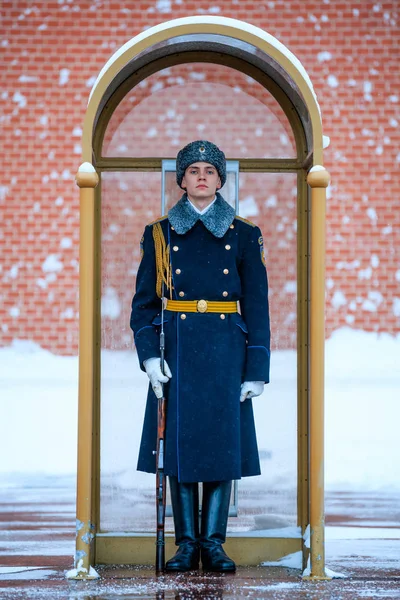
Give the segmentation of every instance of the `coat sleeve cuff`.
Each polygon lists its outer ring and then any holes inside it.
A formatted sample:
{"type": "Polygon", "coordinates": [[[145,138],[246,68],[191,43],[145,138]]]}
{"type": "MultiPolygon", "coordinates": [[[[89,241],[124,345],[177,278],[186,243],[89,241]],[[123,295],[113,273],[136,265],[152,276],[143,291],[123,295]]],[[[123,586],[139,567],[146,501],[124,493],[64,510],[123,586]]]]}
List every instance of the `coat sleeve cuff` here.
{"type": "Polygon", "coordinates": [[[146,371],[143,364],[145,360],[156,357],[160,357],[160,342],[158,333],[153,325],[144,326],[135,333],[134,339],[139,361],[140,369],[146,371]]]}
{"type": "Polygon", "coordinates": [[[265,383],[269,383],[270,364],[270,350],[264,346],[247,346],[247,352],[245,372],[245,381],[264,381],[265,383]]]}

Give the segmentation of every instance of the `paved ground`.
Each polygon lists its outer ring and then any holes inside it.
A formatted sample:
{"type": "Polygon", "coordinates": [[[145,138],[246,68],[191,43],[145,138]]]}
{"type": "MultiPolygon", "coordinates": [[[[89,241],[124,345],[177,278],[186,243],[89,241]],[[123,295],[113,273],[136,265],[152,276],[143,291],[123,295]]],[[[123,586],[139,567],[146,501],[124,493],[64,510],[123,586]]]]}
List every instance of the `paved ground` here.
{"type": "Polygon", "coordinates": [[[89,582],[65,580],[64,571],[71,568],[74,549],[74,523],[75,517],[74,490],[71,484],[61,485],[55,480],[50,479],[41,486],[1,488],[0,497],[0,599],[56,599],[81,600],[151,598],[180,599],[253,598],[327,600],[382,598],[400,598],[400,497],[395,494],[334,493],[327,496],[327,543],[326,547],[327,565],[336,572],[343,573],[347,577],[322,583],[302,581],[300,571],[281,567],[240,568],[235,575],[216,575],[202,572],[155,577],[153,569],[135,567],[97,567],[102,579],[89,582]]]}

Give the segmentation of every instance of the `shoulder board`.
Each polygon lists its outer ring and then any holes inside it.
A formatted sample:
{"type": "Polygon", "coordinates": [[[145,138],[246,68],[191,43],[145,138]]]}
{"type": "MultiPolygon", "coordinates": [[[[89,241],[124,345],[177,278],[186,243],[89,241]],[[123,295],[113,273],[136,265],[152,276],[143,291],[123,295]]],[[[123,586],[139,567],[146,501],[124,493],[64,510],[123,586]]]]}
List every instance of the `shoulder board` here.
{"type": "Polygon", "coordinates": [[[236,214],[235,218],[253,227],[256,227],[256,225],[250,221],[244,218],[237,215],[236,214]]]}
{"type": "Polygon", "coordinates": [[[153,225],[164,220],[168,218],[168,215],[164,215],[162,216],[150,223],[149,224],[149,225],[153,225]]]}

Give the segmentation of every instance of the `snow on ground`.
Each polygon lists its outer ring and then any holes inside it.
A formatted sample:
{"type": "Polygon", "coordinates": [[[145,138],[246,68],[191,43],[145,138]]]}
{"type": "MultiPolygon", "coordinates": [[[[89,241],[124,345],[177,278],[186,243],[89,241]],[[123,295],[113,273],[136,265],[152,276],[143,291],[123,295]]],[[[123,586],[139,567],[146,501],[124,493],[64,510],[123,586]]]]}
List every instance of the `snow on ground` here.
{"type": "MultiPolygon", "coordinates": [[[[344,328],[335,332],[326,345],[326,484],[328,488],[400,490],[398,428],[400,417],[400,336],[379,335],[344,328]]],[[[2,417],[0,424],[0,472],[47,473],[63,474],[74,473],[76,466],[78,357],[56,356],[30,342],[15,340],[12,346],[0,349],[0,409],[2,417]]],[[[118,467],[119,473],[128,480],[135,465],[148,379],[138,368],[136,355],[132,352],[103,351],[102,404],[103,426],[102,433],[103,473],[115,472],[115,457],[124,456],[118,467]]],[[[263,396],[254,400],[260,452],[265,459],[264,478],[273,480],[279,473],[290,479],[294,476],[296,465],[296,355],[294,351],[275,351],[272,358],[272,383],[266,387],[263,396]]]]}

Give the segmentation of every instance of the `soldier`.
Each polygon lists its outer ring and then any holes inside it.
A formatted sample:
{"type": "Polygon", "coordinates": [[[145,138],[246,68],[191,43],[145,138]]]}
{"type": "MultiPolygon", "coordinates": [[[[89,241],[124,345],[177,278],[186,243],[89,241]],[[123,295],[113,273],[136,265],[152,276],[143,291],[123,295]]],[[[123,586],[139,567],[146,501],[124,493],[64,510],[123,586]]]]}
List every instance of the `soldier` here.
{"type": "Polygon", "coordinates": [[[200,555],[204,570],[220,572],[235,571],[235,564],[222,549],[226,535],[232,480],[260,474],[260,469],[251,398],[260,395],[269,379],[270,343],[268,288],[261,231],[257,226],[238,216],[218,191],[226,182],[226,162],[224,153],[209,141],[194,141],[178,152],[176,164],[176,181],[185,193],[165,216],[146,226],[141,243],[142,258],[137,276],[136,291],[132,303],[131,323],[141,369],[147,372],[150,382],[137,470],[156,473],[155,451],[157,435],[157,398],[162,396],[161,382],[166,386],[167,408],[164,471],[169,477],[177,550],[176,555],[166,563],[166,571],[186,571],[199,568],[200,555]],[[165,339],[165,376],[161,372],[159,342],[163,288],[165,299],[164,323],[165,339]],[[199,532],[199,511],[198,482],[203,482],[201,525],[199,532]]]}

